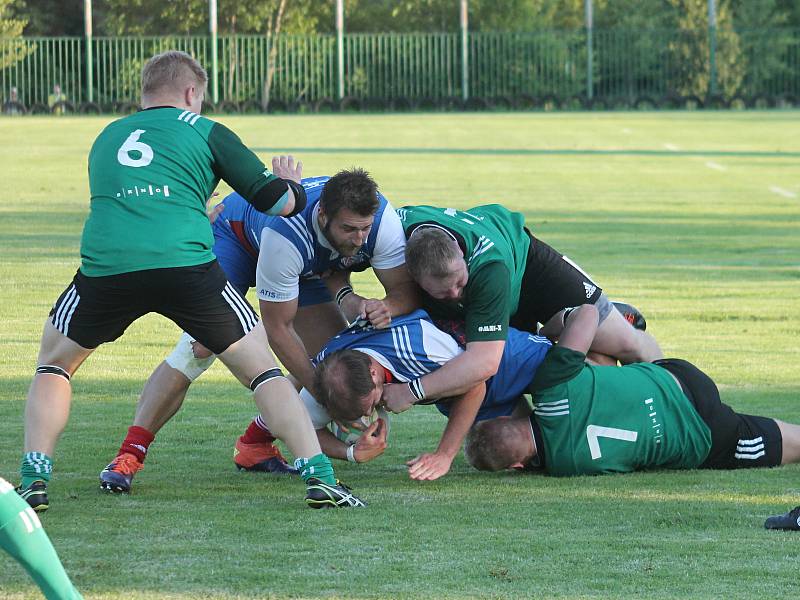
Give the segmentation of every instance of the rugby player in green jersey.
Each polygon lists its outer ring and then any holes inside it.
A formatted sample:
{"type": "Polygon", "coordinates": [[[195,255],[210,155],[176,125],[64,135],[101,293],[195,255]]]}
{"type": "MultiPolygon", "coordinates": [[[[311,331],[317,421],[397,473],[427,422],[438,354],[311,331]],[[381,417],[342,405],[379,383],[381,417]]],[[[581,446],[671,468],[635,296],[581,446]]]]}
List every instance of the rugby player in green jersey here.
{"type": "Polygon", "coordinates": [[[150,58],[142,72],[142,111],[108,124],[95,141],[89,155],[90,212],[81,239],[81,265],[70,286],[59,296],[45,324],[35,376],[29,390],[25,414],[25,446],[18,492],[37,512],[49,508],[47,489],[56,443],[67,422],[71,399],[70,378],[99,344],[116,340],[134,320],[153,311],[170,319],[219,358],[243,384],[252,389],[260,414],[272,433],[286,443],[307,486],[306,502],[312,507],[364,506],[362,502],[336,481],[330,461],[321,451],[312,423],[292,384],[283,375],[269,349],[266,333],[246,299],[229,283],[212,252],[213,236],[205,204],[220,180],[224,180],[259,211],[282,216],[296,215],[307,204],[304,189],[298,182],[274,176],[231,130],[200,115],[208,77],[198,62],[184,52],[169,51],[150,58]]]}
{"type": "Polygon", "coordinates": [[[598,306],[601,324],[591,346],[591,351],[613,357],[624,363],[655,360],[663,355],[656,341],[646,332],[635,329],[611,303],[598,285],[572,261],[533,236],[524,225],[524,216],[493,203],[464,211],[427,206],[408,206],[397,210],[407,235],[406,264],[410,273],[424,291],[423,306],[434,318],[454,318],[466,321],[466,351],[439,370],[406,384],[386,385],[384,396],[387,408],[394,412],[406,410],[415,402],[459,394],[497,373],[510,327],[557,338],[563,326],[563,309],[586,304],[598,306]]]}
{"type": "Polygon", "coordinates": [[[597,474],[659,468],[676,469],[728,469],[776,466],[800,461],[800,426],[768,418],[737,413],[721,401],[718,389],[712,380],[695,366],[681,359],[667,359],[621,366],[597,366],[584,362],[598,324],[598,311],[593,305],[584,305],[569,313],[566,326],[557,345],[553,346],[537,372],[532,385],[533,411],[529,416],[501,417],[476,424],[469,433],[465,449],[469,463],[481,470],[523,468],[558,475],[597,474]]]}

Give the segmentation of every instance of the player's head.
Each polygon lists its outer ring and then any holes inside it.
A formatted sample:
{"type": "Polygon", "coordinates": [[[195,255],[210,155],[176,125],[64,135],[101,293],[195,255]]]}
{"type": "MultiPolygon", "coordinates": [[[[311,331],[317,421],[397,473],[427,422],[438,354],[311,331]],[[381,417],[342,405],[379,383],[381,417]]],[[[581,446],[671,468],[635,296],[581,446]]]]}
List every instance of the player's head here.
{"type": "Polygon", "coordinates": [[[406,263],[409,272],[416,282],[432,297],[438,300],[456,301],[462,298],[464,289],[468,281],[468,270],[460,247],[452,235],[446,230],[433,226],[422,226],[414,230],[408,240],[405,251],[406,263]]]}
{"type": "Polygon", "coordinates": [[[529,424],[527,418],[496,417],[498,418],[481,421],[472,426],[466,439],[464,451],[468,461],[475,469],[487,471],[496,471],[524,466],[534,455],[533,445],[529,424]]]}
{"type": "Polygon", "coordinates": [[[376,212],[379,206],[377,184],[364,169],[355,168],[341,171],[326,181],[321,194],[319,217],[320,224],[326,237],[333,247],[343,256],[354,256],[364,244],[371,230],[376,212]]]}
{"type": "Polygon", "coordinates": [[[185,52],[173,50],[169,50],[154,56],[144,65],[142,72],[142,107],[156,106],[162,103],[180,108],[185,108],[200,114],[208,80],[208,75],[198,61],[185,52]]]}
{"type": "Polygon", "coordinates": [[[327,409],[333,419],[343,423],[350,423],[363,417],[371,415],[381,401],[384,378],[383,369],[367,354],[354,350],[345,349],[334,352],[326,356],[317,366],[315,370],[314,385],[318,401],[327,409]]]}

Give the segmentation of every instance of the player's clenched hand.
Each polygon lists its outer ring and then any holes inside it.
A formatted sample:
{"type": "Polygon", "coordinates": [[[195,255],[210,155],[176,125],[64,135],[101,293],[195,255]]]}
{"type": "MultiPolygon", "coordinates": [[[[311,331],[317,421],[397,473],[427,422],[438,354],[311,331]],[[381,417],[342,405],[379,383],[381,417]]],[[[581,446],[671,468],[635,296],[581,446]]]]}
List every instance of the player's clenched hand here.
{"type": "Polygon", "coordinates": [[[374,299],[368,299],[364,302],[363,313],[365,316],[375,328],[387,328],[391,322],[391,313],[382,300],[374,299]]]}
{"type": "Polygon", "coordinates": [[[427,453],[418,456],[406,463],[409,468],[409,475],[412,479],[419,480],[434,480],[444,475],[449,471],[453,458],[440,453],[427,453]]]}
{"type": "Polygon", "coordinates": [[[379,418],[366,429],[355,443],[354,454],[356,461],[360,463],[367,462],[381,455],[387,447],[387,426],[383,419],[379,418]]]}
{"type": "Polygon", "coordinates": [[[301,183],[302,171],[302,162],[299,161],[295,164],[294,156],[290,155],[280,155],[272,158],[272,168],[273,174],[283,179],[287,179],[295,181],[297,183],[301,183]]]}
{"type": "Polygon", "coordinates": [[[382,401],[388,410],[393,413],[399,413],[403,412],[411,407],[416,399],[411,392],[407,384],[384,384],[382,397],[382,401]]]}

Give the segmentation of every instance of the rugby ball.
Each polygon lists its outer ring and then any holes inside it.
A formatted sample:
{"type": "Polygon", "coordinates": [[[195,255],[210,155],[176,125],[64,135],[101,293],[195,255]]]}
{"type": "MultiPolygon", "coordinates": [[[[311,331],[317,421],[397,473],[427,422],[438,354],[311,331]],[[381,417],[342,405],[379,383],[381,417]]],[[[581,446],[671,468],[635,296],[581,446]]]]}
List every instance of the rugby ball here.
{"type": "MultiPolygon", "coordinates": [[[[363,431],[351,426],[347,432],[342,428],[333,420],[330,425],[331,432],[340,440],[348,444],[356,443],[363,431]]],[[[365,429],[375,422],[379,418],[383,419],[388,435],[390,427],[390,417],[388,412],[384,407],[379,407],[368,417],[363,417],[355,423],[360,424],[365,429]]]]}

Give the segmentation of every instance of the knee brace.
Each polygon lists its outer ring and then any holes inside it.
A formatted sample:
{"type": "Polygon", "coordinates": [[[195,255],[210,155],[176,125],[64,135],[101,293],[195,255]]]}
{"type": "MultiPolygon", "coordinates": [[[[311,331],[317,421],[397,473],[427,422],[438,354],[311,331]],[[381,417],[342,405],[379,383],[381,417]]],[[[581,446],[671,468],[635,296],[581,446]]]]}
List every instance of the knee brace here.
{"type": "Polygon", "coordinates": [[[251,391],[255,392],[259,386],[273,379],[280,377],[284,377],[284,375],[281,370],[282,369],[276,367],[268,370],[262,373],[256,377],[251,381],[250,386],[251,391]]]}
{"type": "Polygon", "coordinates": [[[38,365],[36,369],[36,374],[51,374],[59,376],[64,378],[68,382],[70,381],[71,377],[69,373],[61,367],[54,365],[38,365]]]}
{"type": "Polygon", "coordinates": [[[181,372],[192,382],[196,379],[211,366],[216,358],[213,354],[206,358],[199,359],[195,357],[192,346],[193,338],[184,332],[170,355],[166,357],[165,361],[173,368],[181,372]]]}

